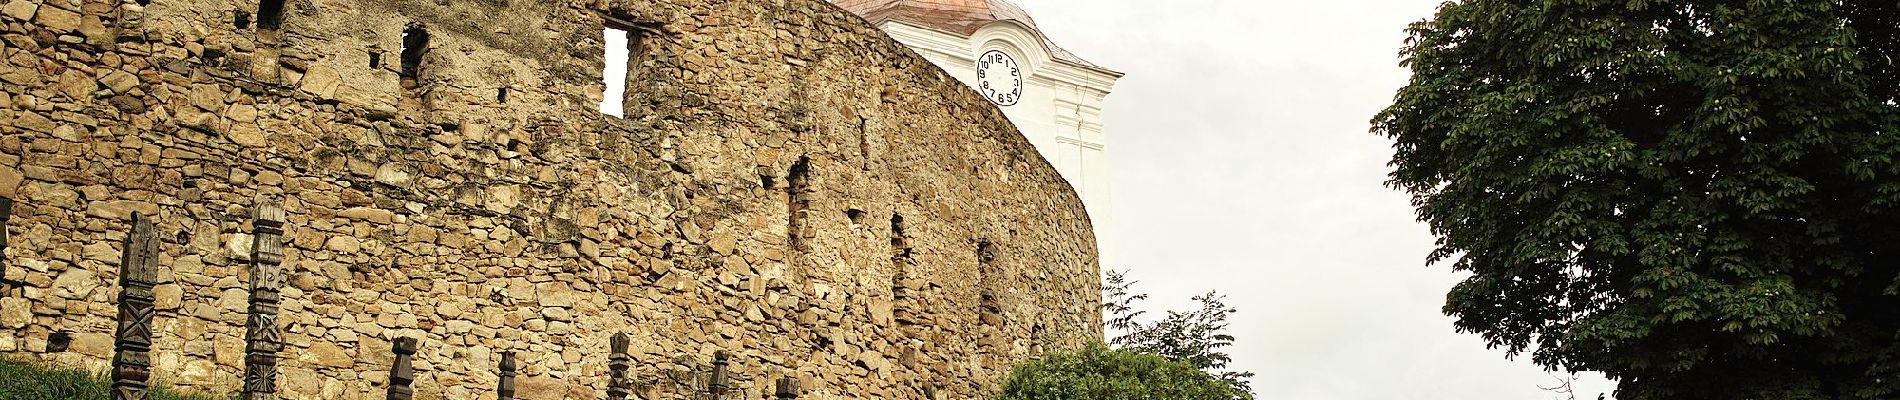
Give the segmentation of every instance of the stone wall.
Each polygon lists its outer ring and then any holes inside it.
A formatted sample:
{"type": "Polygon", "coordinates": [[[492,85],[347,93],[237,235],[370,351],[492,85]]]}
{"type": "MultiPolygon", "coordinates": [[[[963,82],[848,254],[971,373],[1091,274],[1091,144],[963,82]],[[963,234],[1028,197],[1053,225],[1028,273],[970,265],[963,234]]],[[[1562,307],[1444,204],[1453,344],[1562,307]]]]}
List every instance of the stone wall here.
{"type": "Polygon", "coordinates": [[[0,0],[0,197],[13,199],[0,316],[0,353],[101,370],[112,357],[118,263],[131,212],[149,215],[160,238],[152,355],[156,380],[207,390],[235,393],[243,375],[251,214],[258,202],[281,203],[287,215],[279,322],[286,342],[278,383],[284,399],[379,399],[390,374],[392,340],[417,337],[415,393],[423,399],[492,397],[500,352],[515,351],[521,399],[598,398],[607,386],[609,337],[631,334],[635,379],[650,382],[705,363],[717,349],[733,352],[733,380],[754,398],[782,375],[800,379],[807,398],[919,398],[928,386],[946,399],[983,398],[1015,360],[1100,337],[1095,246],[1086,215],[1074,192],[993,106],[860,19],[819,0],[286,0],[280,20],[258,14],[260,2],[233,0],[0,0]],[[624,119],[600,114],[602,38],[608,19],[641,34],[624,119]],[[410,78],[403,76],[405,31],[429,37],[410,78]],[[48,337],[72,336],[68,351],[48,353],[48,337]]]}

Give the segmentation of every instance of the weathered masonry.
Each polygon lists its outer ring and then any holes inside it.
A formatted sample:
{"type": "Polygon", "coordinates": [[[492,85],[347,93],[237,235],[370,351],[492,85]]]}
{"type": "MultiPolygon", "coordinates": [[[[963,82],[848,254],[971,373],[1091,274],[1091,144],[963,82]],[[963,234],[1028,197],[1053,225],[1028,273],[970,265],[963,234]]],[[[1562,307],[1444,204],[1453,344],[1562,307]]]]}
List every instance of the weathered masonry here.
{"type": "Polygon", "coordinates": [[[990,103],[859,18],[818,0],[0,0],[0,244],[0,354],[104,371],[121,365],[127,391],[149,382],[289,399],[492,398],[507,390],[520,399],[595,398],[698,370],[725,350],[722,384],[751,398],[973,398],[986,391],[1016,360],[1099,337],[1097,262],[1088,219],[1073,191],[990,103]],[[621,117],[601,114],[603,29],[637,32],[621,117]],[[624,361],[614,362],[614,335],[625,335],[624,361]]]}

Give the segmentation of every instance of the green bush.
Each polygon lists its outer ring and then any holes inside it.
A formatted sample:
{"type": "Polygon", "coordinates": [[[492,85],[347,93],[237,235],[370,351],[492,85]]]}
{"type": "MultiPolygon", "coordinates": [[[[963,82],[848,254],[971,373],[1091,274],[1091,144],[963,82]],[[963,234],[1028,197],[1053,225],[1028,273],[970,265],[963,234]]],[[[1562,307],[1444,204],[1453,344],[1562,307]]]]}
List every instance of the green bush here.
{"type": "Polygon", "coordinates": [[[1250,400],[1251,394],[1236,390],[1227,383],[1186,363],[1173,361],[1160,356],[1112,349],[1098,343],[1077,351],[1054,354],[1042,359],[1028,361],[1016,367],[1002,385],[1001,400],[1250,400]]]}
{"type": "MultiPolygon", "coordinates": [[[[0,359],[0,400],[110,400],[110,381],[104,375],[69,369],[49,368],[38,364],[4,359],[0,359]]],[[[147,395],[147,400],[219,400],[218,397],[194,394],[184,394],[158,387],[147,395]]]]}

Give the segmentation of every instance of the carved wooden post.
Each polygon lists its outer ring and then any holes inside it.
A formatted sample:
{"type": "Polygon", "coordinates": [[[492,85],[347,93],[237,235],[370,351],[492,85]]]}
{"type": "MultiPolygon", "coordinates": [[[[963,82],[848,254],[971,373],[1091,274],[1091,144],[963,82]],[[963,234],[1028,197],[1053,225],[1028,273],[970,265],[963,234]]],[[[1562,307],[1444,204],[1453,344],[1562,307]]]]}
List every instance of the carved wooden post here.
{"type": "Polygon", "coordinates": [[[277,357],[283,346],[276,321],[280,302],[279,291],[284,279],[281,267],[283,259],[282,237],[286,214],[278,204],[258,201],[254,207],[254,235],[251,256],[249,318],[247,322],[246,364],[242,395],[243,400],[275,400],[275,384],[277,357]]]}
{"type": "Polygon", "coordinates": [[[516,392],[514,379],[516,374],[515,352],[502,352],[500,363],[500,380],[498,386],[498,400],[512,400],[516,392]]]}
{"type": "MultiPolygon", "coordinates": [[[[11,208],[13,204],[12,199],[8,198],[0,197],[0,289],[7,289],[6,286],[10,284],[6,280],[8,268],[5,259],[5,254],[4,252],[7,247],[8,237],[6,225],[10,219],[11,208]]],[[[5,292],[0,292],[0,296],[4,296],[5,292]]]]}
{"type": "Polygon", "coordinates": [[[412,358],[417,349],[417,339],[404,337],[395,339],[392,349],[396,356],[392,366],[387,395],[387,400],[412,400],[414,390],[410,387],[414,380],[414,373],[412,365],[412,358]]]}
{"type": "Polygon", "coordinates": [[[154,313],[156,267],[158,244],[152,222],[146,217],[135,212],[132,216],[132,228],[124,240],[121,262],[117,336],[113,361],[113,400],[143,400],[149,386],[147,381],[150,375],[151,324],[154,313]]]}
{"type": "Polygon", "coordinates": [[[725,395],[730,388],[730,384],[728,374],[729,356],[724,350],[715,352],[713,364],[713,369],[708,380],[708,389],[713,399],[718,399],[725,395]]]}
{"type": "Polygon", "coordinates": [[[790,377],[782,377],[777,381],[775,398],[778,400],[795,400],[798,394],[797,381],[790,377]]]}
{"type": "Polygon", "coordinates": [[[628,334],[620,333],[613,336],[611,340],[611,350],[609,362],[610,372],[610,380],[607,392],[609,400],[623,400],[628,399],[633,387],[630,372],[632,365],[632,360],[629,354],[631,338],[628,334]]]}

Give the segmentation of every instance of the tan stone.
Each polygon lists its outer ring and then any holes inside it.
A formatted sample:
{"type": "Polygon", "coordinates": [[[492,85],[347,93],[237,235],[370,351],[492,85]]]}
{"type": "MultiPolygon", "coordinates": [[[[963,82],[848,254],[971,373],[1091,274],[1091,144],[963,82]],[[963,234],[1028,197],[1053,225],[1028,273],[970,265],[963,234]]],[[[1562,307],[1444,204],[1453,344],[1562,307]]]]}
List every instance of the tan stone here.
{"type": "Polygon", "coordinates": [[[20,170],[8,166],[0,165],[0,197],[12,198],[16,199],[20,197],[18,190],[25,177],[20,170]]]}
{"type": "Polygon", "coordinates": [[[299,361],[313,364],[319,366],[335,368],[347,368],[355,365],[355,360],[347,354],[343,348],[328,342],[317,342],[312,344],[308,350],[303,352],[297,357],[299,361]]]}
{"type": "Polygon", "coordinates": [[[325,245],[326,249],[337,252],[346,254],[359,252],[362,248],[361,242],[352,237],[346,236],[334,236],[329,238],[325,245]]]}
{"type": "Polygon", "coordinates": [[[13,114],[13,125],[27,130],[42,132],[51,132],[56,128],[56,124],[51,120],[40,114],[35,112],[21,112],[13,114]]]}
{"type": "Polygon", "coordinates": [[[171,310],[179,308],[182,304],[183,296],[183,288],[176,284],[162,284],[154,287],[155,297],[155,308],[162,310],[171,310]]]}
{"type": "Polygon", "coordinates": [[[37,2],[33,0],[12,0],[5,5],[4,8],[0,8],[0,12],[9,17],[20,20],[31,20],[38,8],[37,2]]]}
{"type": "Polygon", "coordinates": [[[90,332],[77,332],[72,335],[72,341],[68,351],[99,358],[110,358],[114,351],[114,338],[110,333],[90,332]]]}
{"type": "Polygon", "coordinates": [[[53,282],[54,292],[56,296],[67,299],[82,299],[89,295],[101,285],[91,270],[80,269],[74,268],[61,273],[53,282]]]}
{"type": "Polygon", "coordinates": [[[27,298],[9,297],[0,299],[0,328],[11,329],[17,329],[22,328],[31,323],[33,315],[31,310],[32,304],[27,298]]]}
{"type": "Polygon", "coordinates": [[[237,144],[248,147],[264,147],[267,143],[265,133],[261,128],[253,124],[238,123],[230,126],[226,133],[228,139],[237,144]]]}
{"type": "Polygon", "coordinates": [[[69,32],[77,30],[81,23],[80,16],[78,13],[56,7],[44,6],[38,9],[37,17],[35,21],[46,28],[55,32],[69,32]]]}
{"type": "Polygon", "coordinates": [[[535,287],[536,298],[539,304],[544,307],[571,307],[579,301],[578,296],[569,286],[566,282],[550,282],[537,284],[535,287]]]}
{"type": "Polygon", "coordinates": [[[100,78],[100,83],[106,85],[109,90],[116,94],[124,94],[129,92],[139,84],[137,76],[131,74],[117,69],[109,71],[105,76],[100,78]]]}
{"type": "Polygon", "coordinates": [[[153,203],[129,200],[112,200],[110,201],[97,201],[89,202],[87,208],[87,214],[98,217],[113,220],[128,220],[134,211],[149,217],[157,216],[160,207],[153,203]]]}
{"type": "Polygon", "coordinates": [[[395,214],[391,211],[377,208],[361,207],[356,207],[337,212],[338,217],[368,221],[380,224],[388,224],[393,222],[395,214]]]}
{"type": "Polygon", "coordinates": [[[299,88],[321,98],[335,98],[339,84],[340,74],[333,68],[326,65],[318,65],[312,67],[304,76],[299,83],[299,88]]]}
{"type": "Polygon", "coordinates": [[[198,84],[192,86],[189,95],[190,100],[192,104],[205,111],[210,111],[214,112],[222,109],[224,104],[223,100],[225,93],[220,90],[218,86],[210,84],[198,84]]]}

